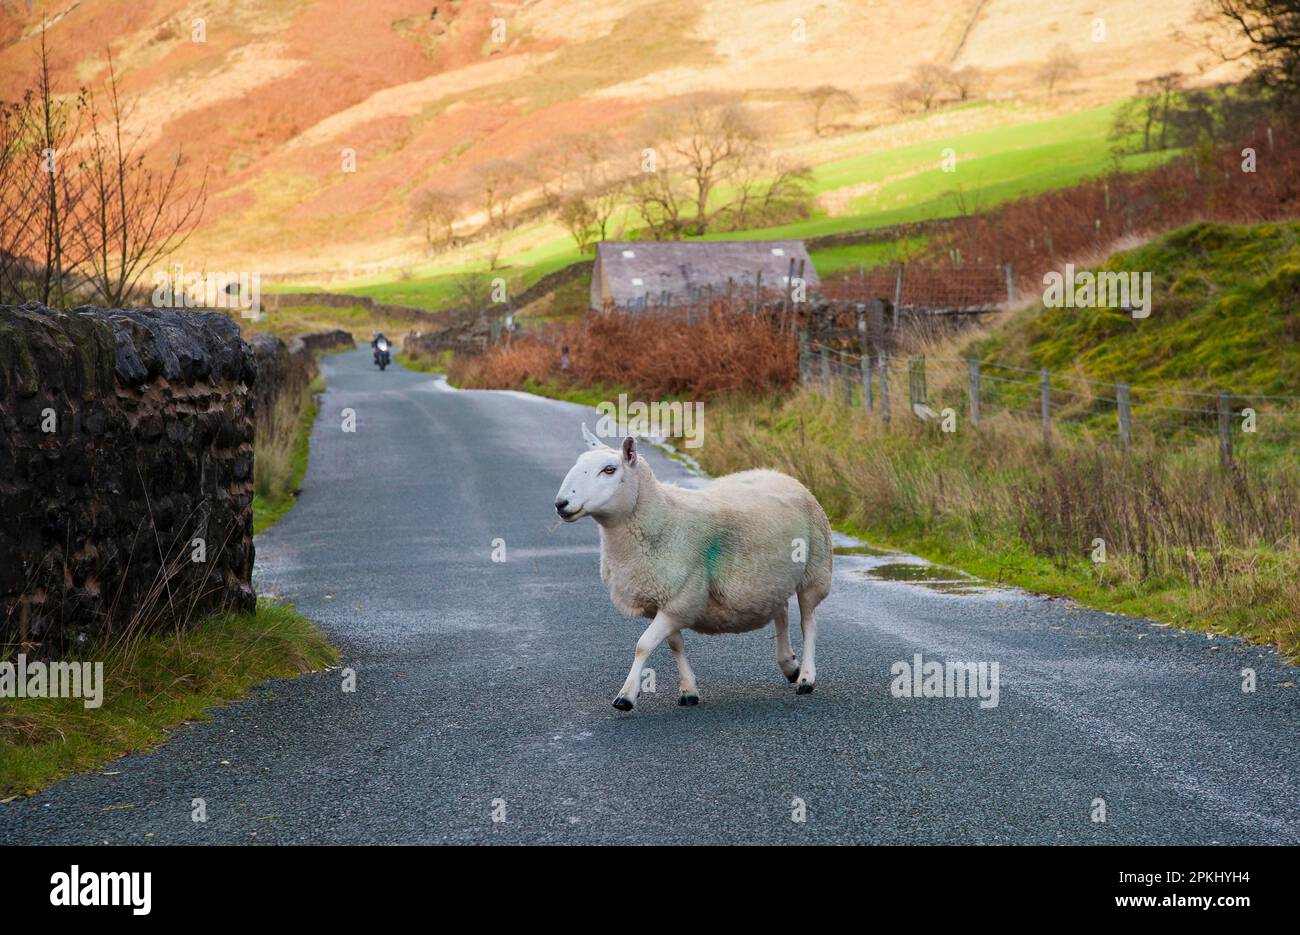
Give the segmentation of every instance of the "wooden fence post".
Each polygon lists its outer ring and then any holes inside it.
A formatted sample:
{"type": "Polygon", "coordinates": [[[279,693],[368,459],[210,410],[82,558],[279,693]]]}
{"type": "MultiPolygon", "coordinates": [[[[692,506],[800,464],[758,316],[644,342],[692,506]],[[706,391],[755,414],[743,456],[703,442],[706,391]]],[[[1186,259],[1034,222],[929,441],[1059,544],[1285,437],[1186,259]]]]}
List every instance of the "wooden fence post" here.
{"type": "Polygon", "coordinates": [[[918,405],[924,405],[928,403],[927,394],[925,360],[924,356],[914,356],[909,361],[909,407],[914,413],[918,405]]]}
{"type": "Polygon", "coordinates": [[[808,339],[806,331],[799,331],[799,338],[798,367],[798,383],[801,388],[807,385],[808,381],[808,339]]]}
{"type": "Polygon", "coordinates": [[[884,344],[883,301],[876,299],[869,304],[868,311],[868,339],[872,347],[877,354],[883,353],[884,344]]]}
{"type": "Polygon", "coordinates": [[[1016,302],[1016,292],[1013,271],[1013,267],[1011,263],[1005,264],[1005,275],[1007,295],[1007,302],[1009,306],[1016,302]]]}
{"type": "Polygon", "coordinates": [[[1041,413],[1044,447],[1050,446],[1051,440],[1051,433],[1050,422],[1051,418],[1050,381],[1049,370],[1041,367],[1040,376],[1040,383],[1041,413]]]}
{"type": "Polygon", "coordinates": [[[898,266],[896,276],[896,283],[893,307],[893,328],[896,334],[898,326],[899,306],[900,308],[904,278],[904,265],[900,263],[898,266]]]}
{"type": "Polygon", "coordinates": [[[853,376],[853,368],[845,355],[841,355],[840,360],[840,373],[842,382],[843,400],[846,408],[852,408],[853,402],[854,383],[853,376]]]}
{"type": "Polygon", "coordinates": [[[869,411],[872,407],[872,361],[870,355],[870,344],[868,339],[867,322],[864,304],[860,303],[856,305],[856,319],[859,342],[859,365],[862,388],[862,397],[864,410],[869,411]]]}
{"type": "Polygon", "coordinates": [[[980,361],[972,358],[968,363],[968,400],[969,420],[972,425],[978,425],[980,421],[981,382],[980,361]]]}
{"type": "Polygon", "coordinates": [[[752,311],[752,316],[756,317],[758,309],[761,288],[762,276],[762,271],[758,270],[756,273],[752,311]]]}
{"type": "Polygon", "coordinates": [[[788,271],[786,279],[786,286],[782,300],[782,312],[783,322],[782,333],[784,330],[784,320],[788,319],[791,309],[794,288],[795,266],[795,257],[790,257],[788,265],[788,271]]]}
{"type": "Polygon", "coordinates": [[[1221,391],[1218,396],[1218,428],[1220,461],[1221,467],[1226,470],[1231,468],[1233,464],[1233,443],[1231,431],[1231,421],[1230,394],[1221,391]]]}
{"type": "Polygon", "coordinates": [[[881,352],[878,359],[878,363],[882,421],[888,425],[890,421],[889,384],[888,380],[889,370],[887,357],[881,352]]]}
{"type": "Polygon", "coordinates": [[[829,354],[826,348],[822,347],[820,351],[821,381],[821,389],[822,395],[829,397],[830,393],[830,367],[829,354]]]}
{"type": "Polygon", "coordinates": [[[1129,384],[1118,384],[1116,388],[1117,393],[1118,423],[1121,447],[1126,451],[1131,445],[1131,410],[1129,384]]]}

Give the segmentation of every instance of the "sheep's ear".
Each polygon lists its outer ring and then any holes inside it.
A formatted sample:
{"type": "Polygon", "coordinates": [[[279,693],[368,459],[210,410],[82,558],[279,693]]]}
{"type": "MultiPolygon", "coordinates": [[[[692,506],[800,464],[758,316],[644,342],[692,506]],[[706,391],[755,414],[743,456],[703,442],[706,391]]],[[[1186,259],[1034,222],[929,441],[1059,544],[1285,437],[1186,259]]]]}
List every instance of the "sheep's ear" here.
{"type": "Polygon", "coordinates": [[[629,434],[623,439],[622,446],[622,454],[624,459],[629,466],[635,466],[638,456],[635,438],[629,434]]]}
{"type": "Polygon", "coordinates": [[[589,448],[596,449],[609,447],[592,433],[588,429],[584,421],[582,425],[583,436],[589,448]]]}

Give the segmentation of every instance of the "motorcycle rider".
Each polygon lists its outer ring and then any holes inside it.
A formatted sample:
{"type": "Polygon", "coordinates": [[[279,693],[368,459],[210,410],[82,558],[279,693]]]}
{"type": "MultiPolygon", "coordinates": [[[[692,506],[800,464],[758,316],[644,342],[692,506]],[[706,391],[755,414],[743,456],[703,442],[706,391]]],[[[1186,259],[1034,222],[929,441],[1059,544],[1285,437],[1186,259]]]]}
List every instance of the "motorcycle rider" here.
{"type": "Polygon", "coordinates": [[[374,332],[371,343],[372,351],[377,359],[379,349],[379,345],[381,341],[387,344],[391,344],[382,332],[374,332]]]}

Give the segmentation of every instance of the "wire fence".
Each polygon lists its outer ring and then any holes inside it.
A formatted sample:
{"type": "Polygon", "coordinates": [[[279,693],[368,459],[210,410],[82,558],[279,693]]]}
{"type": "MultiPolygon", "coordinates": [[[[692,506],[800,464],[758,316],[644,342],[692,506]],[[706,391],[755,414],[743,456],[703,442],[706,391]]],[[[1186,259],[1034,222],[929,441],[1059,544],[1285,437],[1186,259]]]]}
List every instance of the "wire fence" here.
{"type": "Polygon", "coordinates": [[[976,310],[991,310],[1016,301],[1015,276],[1010,265],[941,267],[917,264],[899,264],[890,267],[860,268],[856,275],[840,276],[822,283],[819,292],[831,300],[862,303],[877,300],[887,301],[898,311],[935,311],[947,313],[976,310]]]}
{"type": "Polygon", "coordinates": [[[799,383],[884,422],[902,418],[937,423],[943,430],[954,431],[959,419],[976,426],[1002,412],[1040,423],[1043,444],[1050,446],[1062,431],[1112,439],[1126,449],[1140,442],[1216,437],[1221,464],[1229,468],[1236,458],[1262,447],[1300,448],[1300,396],[1233,392],[1204,392],[1099,381],[1064,372],[1020,367],[997,362],[882,353],[856,353],[807,335],[800,337],[799,383]]]}

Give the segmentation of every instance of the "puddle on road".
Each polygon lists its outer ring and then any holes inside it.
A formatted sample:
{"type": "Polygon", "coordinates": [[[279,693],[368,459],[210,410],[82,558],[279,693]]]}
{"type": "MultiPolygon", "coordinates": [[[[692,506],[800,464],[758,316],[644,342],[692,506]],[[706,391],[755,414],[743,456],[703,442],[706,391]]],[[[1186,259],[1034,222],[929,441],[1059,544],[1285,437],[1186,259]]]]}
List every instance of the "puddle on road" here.
{"type": "Polygon", "coordinates": [[[846,561],[837,564],[838,569],[873,580],[913,584],[938,593],[956,595],[985,595],[1006,590],[998,585],[966,574],[955,569],[937,566],[904,552],[871,546],[854,537],[835,531],[833,535],[833,555],[846,557],[846,561]]]}
{"type": "Polygon", "coordinates": [[[990,586],[978,579],[954,570],[935,566],[900,562],[877,565],[854,572],[867,577],[882,580],[916,584],[940,593],[951,594],[974,594],[989,591],[990,586]]]}

